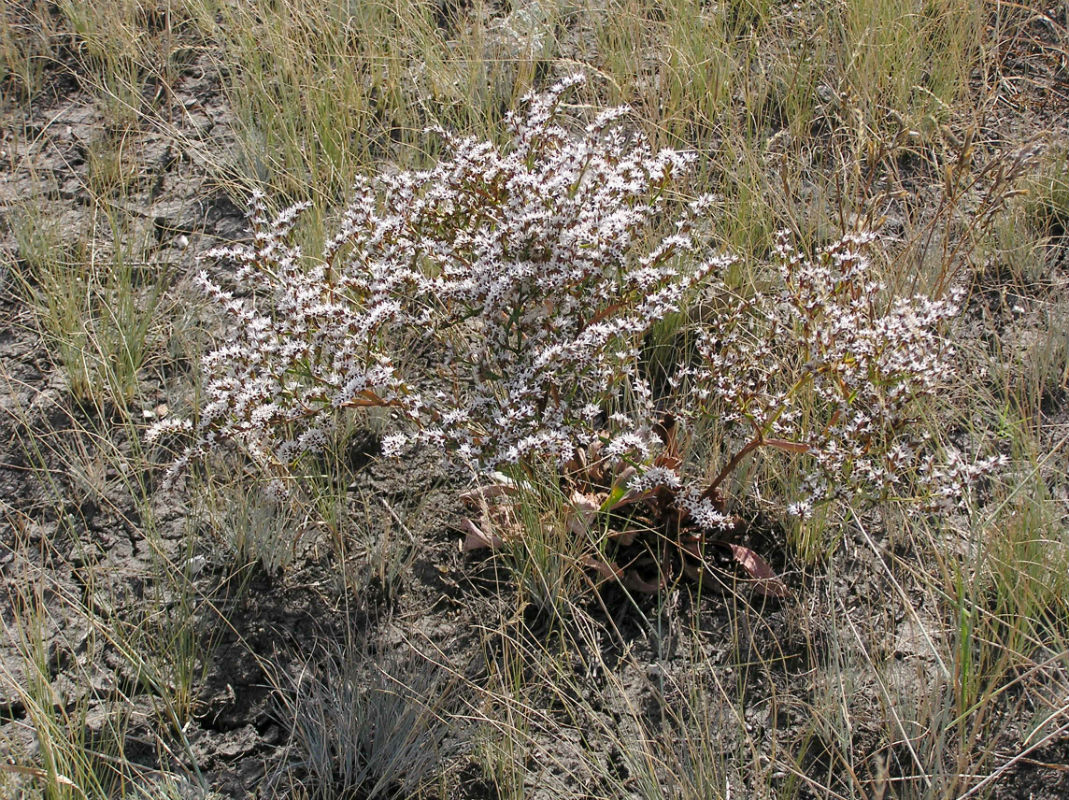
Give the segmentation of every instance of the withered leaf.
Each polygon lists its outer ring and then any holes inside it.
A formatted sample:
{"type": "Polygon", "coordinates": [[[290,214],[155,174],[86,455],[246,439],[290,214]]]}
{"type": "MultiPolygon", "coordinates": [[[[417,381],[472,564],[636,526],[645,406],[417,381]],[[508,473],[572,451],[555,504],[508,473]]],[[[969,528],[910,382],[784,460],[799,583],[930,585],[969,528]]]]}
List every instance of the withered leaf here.
{"type": "Polygon", "coordinates": [[[657,594],[665,587],[665,581],[663,577],[656,582],[648,581],[644,579],[636,572],[632,570],[627,570],[624,574],[621,582],[628,590],[645,594],[657,594]]]}
{"type": "Polygon", "coordinates": [[[481,549],[498,549],[504,545],[504,541],[496,535],[487,535],[470,519],[464,518],[461,523],[461,527],[466,533],[465,539],[461,544],[461,552],[470,552],[481,549]]]}
{"type": "Polygon", "coordinates": [[[781,439],[772,438],[764,440],[764,445],[787,452],[802,454],[808,453],[812,449],[808,444],[781,439]]]}
{"type": "Polygon", "coordinates": [[[585,494],[575,489],[570,497],[571,505],[568,516],[568,527],[571,532],[577,535],[583,535],[588,532],[600,507],[600,503],[595,495],[585,494]]]}
{"type": "MultiPolygon", "coordinates": [[[[719,541],[715,543],[728,547],[735,562],[740,565],[753,580],[757,591],[763,596],[783,599],[790,596],[790,591],[764,558],[748,547],[728,542],[719,541]]],[[[697,540],[680,542],[681,549],[705,563],[702,550],[702,543],[697,540]]],[[[685,571],[693,576],[692,571],[687,569],[688,565],[684,565],[685,571]]]]}
{"type": "Polygon", "coordinates": [[[583,565],[588,568],[593,570],[605,580],[616,581],[621,578],[623,571],[617,566],[600,558],[590,555],[586,555],[583,560],[583,565]]]}
{"type": "Polygon", "coordinates": [[[750,548],[732,543],[727,543],[735,560],[755,581],[756,588],[764,596],[779,598],[787,598],[790,594],[789,589],[775,573],[767,561],[750,548]]]}
{"type": "Polygon", "coordinates": [[[502,483],[495,483],[476,487],[460,495],[460,499],[469,506],[478,507],[486,504],[501,497],[515,494],[516,490],[515,486],[502,483]]]}

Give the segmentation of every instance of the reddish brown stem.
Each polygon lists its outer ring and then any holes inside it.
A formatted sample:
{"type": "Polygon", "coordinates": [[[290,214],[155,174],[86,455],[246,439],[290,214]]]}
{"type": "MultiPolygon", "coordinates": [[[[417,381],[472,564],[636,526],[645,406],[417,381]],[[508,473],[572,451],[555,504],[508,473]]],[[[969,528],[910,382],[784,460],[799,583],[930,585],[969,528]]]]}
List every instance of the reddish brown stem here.
{"type": "Polygon", "coordinates": [[[751,452],[761,446],[768,446],[789,452],[802,454],[808,452],[810,448],[805,444],[782,439],[767,439],[759,434],[735,454],[700,496],[701,501],[714,498],[720,485],[737,467],[741,461],[751,452]]]}
{"type": "Polygon", "coordinates": [[[762,436],[758,436],[749,442],[734,455],[699,497],[700,500],[713,499],[720,485],[737,467],[740,462],[752,451],[764,444],[764,440],[762,436]]]}

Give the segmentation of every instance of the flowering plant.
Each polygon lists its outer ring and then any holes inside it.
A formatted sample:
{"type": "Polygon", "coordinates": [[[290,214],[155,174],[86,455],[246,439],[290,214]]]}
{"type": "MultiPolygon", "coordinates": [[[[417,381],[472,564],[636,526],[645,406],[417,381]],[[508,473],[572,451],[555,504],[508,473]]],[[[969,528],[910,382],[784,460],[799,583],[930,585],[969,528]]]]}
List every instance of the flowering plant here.
{"type": "MultiPolygon", "coordinates": [[[[959,312],[957,298],[937,300],[921,295],[908,298],[889,297],[885,286],[874,277],[869,251],[876,236],[866,232],[848,234],[810,257],[791,248],[787,234],[781,234],[774,251],[774,271],[770,288],[739,299],[720,284],[721,307],[696,327],[698,363],[682,366],[672,379],[687,401],[674,404],[688,418],[716,417],[730,455],[701,492],[711,498],[744,457],[762,447],[804,455],[803,496],[788,507],[795,516],[807,517],[815,505],[865,496],[920,492],[944,505],[948,495],[942,491],[950,473],[941,469],[934,447],[915,426],[921,401],[947,386],[954,377],[954,348],[941,336],[946,324],[959,312]]],[[[995,462],[981,462],[980,471],[995,462]]]]}
{"type": "MultiPolygon", "coordinates": [[[[253,244],[216,249],[207,255],[237,263],[236,283],[248,291],[241,299],[221,289],[202,271],[198,283],[232,319],[228,341],[204,360],[208,401],[196,425],[196,438],[179,467],[225,440],[240,442],[256,459],[282,466],[321,446],[337,409],[372,406],[391,407],[400,426],[383,444],[388,456],[420,443],[438,446],[482,471],[535,459],[570,460],[576,448],[611,430],[613,451],[622,454],[649,428],[650,392],[638,369],[642,338],[656,322],[679,309],[692,288],[727,260],[708,253],[693,233],[705,200],[685,204],[669,200],[694,157],[671,150],[655,152],[641,135],[624,129],[625,108],[603,113],[575,137],[555,121],[562,94],[582,80],[575,76],[528,100],[527,115],[508,118],[513,139],[509,149],[439,131],[453,155],[427,171],[388,173],[359,183],[338,232],[314,261],[292,243],[292,227],[303,206],[292,207],[269,223],[261,196],[253,199],[253,244]],[[674,212],[672,231],[644,249],[657,221],[674,212]],[[413,350],[411,363],[402,365],[391,347],[404,339],[413,350]]],[[[160,426],[193,428],[184,421],[160,426]]]]}
{"type": "MultiPolygon", "coordinates": [[[[742,297],[723,278],[731,259],[710,247],[704,223],[713,199],[678,200],[694,156],[671,150],[656,151],[628,122],[626,107],[603,112],[584,128],[570,132],[560,118],[562,98],[583,79],[574,76],[525,99],[526,113],[508,116],[511,140],[505,148],[439,131],[450,154],[430,170],[385,173],[359,183],[338,231],[316,259],[306,257],[292,241],[297,205],[269,222],[262,197],[253,200],[253,243],[215,250],[209,255],[236,263],[241,296],[227,293],[202,272],[199,283],[231,319],[227,341],[204,360],[207,401],[197,421],[165,422],[155,429],[184,428],[195,438],[173,471],[226,441],[239,443],[255,460],[285,468],[322,446],[341,409],[388,408],[395,428],[382,442],[386,457],[427,445],[481,474],[508,474],[512,481],[548,464],[575,490],[577,517],[644,509],[700,543],[705,531],[731,528],[720,486],[745,457],[762,448],[790,452],[806,459],[805,494],[791,509],[803,516],[816,504],[903,485],[919,475],[941,478],[932,454],[910,431],[916,401],[936,390],[953,371],[939,328],[957,311],[951,300],[891,299],[870,273],[870,234],[848,236],[809,259],[780,239],[767,288],[742,297]],[[693,324],[694,349],[669,366],[664,386],[652,386],[643,348],[655,326],[684,309],[704,304],[716,310],[693,324]],[[692,475],[680,442],[710,417],[724,430],[725,462],[692,475]]],[[[496,537],[469,523],[487,545],[496,537]]]]}

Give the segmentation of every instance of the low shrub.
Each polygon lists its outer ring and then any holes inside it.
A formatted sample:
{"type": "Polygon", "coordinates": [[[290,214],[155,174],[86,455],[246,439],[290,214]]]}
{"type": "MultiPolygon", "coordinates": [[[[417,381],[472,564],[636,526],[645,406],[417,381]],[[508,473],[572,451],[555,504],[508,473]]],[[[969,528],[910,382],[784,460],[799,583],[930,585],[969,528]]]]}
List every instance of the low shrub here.
{"type": "MultiPolygon", "coordinates": [[[[894,494],[920,496],[941,506],[959,500],[964,484],[995,462],[970,463],[957,454],[943,454],[917,426],[918,409],[953,378],[953,353],[942,332],[958,310],[954,298],[892,297],[876,277],[869,258],[875,239],[871,232],[854,232],[810,255],[795,251],[785,234],[773,245],[769,264],[753,268],[754,289],[730,282],[732,257],[716,250],[709,233],[712,196],[686,200],[692,154],[652,148],[624,108],[608,109],[583,128],[564,119],[563,99],[583,78],[573,77],[525,100],[525,111],[507,117],[512,139],[505,148],[438,130],[452,153],[430,170],[383,173],[358,183],[336,234],[315,259],[303,254],[292,236],[301,205],[269,219],[262,196],[252,203],[253,242],[217,249],[208,255],[237,264],[233,294],[201,272],[200,285],[230,319],[226,341],[205,359],[206,403],[195,420],[165,421],[152,432],[184,428],[194,439],[171,473],[229,441],[272,470],[288,471],[323,445],[339,414],[353,408],[386,408],[393,426],[383,442],[383,455],[397,457],[416,447],[436,448],[454,465],[497,478],[496,503],[509,501],[510,487],[550,470],[569,491],[585,534],[598,514],[627,520],[639,509],[674,540],[701,543],[706,532],[732,528],[721,485],[749,456],[761,452],[791,453],[802,471],[802,496],[782,499],[786,510],[801,518],[830,503],[894,494]],[[720,438],[717,463],[689,463],[687,441],[714,419],[720,438]],[[662,327],[675,325],[690,345],[659,355],[661,380],[654,381],[647,342],[662,327]]],[[[501,536],[476,528],[489,546],[501,536]]]]}

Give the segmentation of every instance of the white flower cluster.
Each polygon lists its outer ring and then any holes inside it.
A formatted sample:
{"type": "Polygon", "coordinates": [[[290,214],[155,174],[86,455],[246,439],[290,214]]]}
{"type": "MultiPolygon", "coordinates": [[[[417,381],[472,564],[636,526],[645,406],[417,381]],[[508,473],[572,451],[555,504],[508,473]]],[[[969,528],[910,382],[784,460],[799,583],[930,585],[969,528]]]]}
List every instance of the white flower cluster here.
{"type": "Polygon", "coordinates": [[[679,309],[694,286],[727,262],[706,252],[693,230],[704,204],[669,201],[694,157],[674,150],[654,151],[644,137],[626,125],[626,107],[601,113],[584,129],[571,133],[557,122],[561,97],[583,79],[574,76],[524,100],[526,111],[507,118],[512,140],[504,147],[439,131],[451,153],[431,170],[387,173],[359,183],[337,231],[319,258],[307,258],[291,240],[299,205],[268,221],[262,198],[256,198],[251,216],[255,238],[252,244],[219,249],[208,255],[235,263],[242,297],[226,293],[202,273],[200,286],[230,318],[227,341],[205,359],[206,401],[196,425],[197,440],[182,461],[202,455],[222,441],[236,440],[255,457],[283,465],[322,445],[337,409],[379,405],[392,408],[398,428],[383,444],[394,455],[413,445],[431,445],[481,469],[539,458],[563,463],[605,430],[613,434],[612,453],[648,455],[651,390],[638,371],[640,343],[653,324],[679,309]],[[418,332],[412,354],[395,353],[399,342],[411,343],[418,332]],[[652,232],[668,220],[669,234],[657,239],[652,232]]]}
{"type": "Polygon", "coordinates": [[[376,188],[386,208],[397,209],[409,250],[402,261],[419,263],[422,277],[414,287],[441,354],[435,361],[443,385],[426,403],[408,441],[441,447],[484,469],[543,458],[563,464],[598,435],[611,435],[610,454],[648,454],[651,390],[638,371],[641,340],[655,323],[679,309],[691,288],[727,262],[707,254],[693,231],[698,205],[674,208],[666,198],[687,172],[693,156],[671,150],[653,151],[645,137],[624,127],[627,108],[607,110],[574,136],[556,122],[561,95],[583,80],[577,76],[558,83],[545,94],[526,97],[526,114],[508,117],[513,142],[504,151],[474,139],[456,139],[443,131],[453,155],[428,172],[381,177],[376,188]],[[675,215],[670,234],[645,248],[657,221],[675,215]]]}
{"type": "MultiPolygon", "coordinates": [[[[253,200],[253,242],[209,254],[237,265],[238,294],[227,293],[202,272],[199,285],[230,319],[227,340],[204,360],[205,402],[191,434],[195,439],[175,469],[231,440],[260,461],[284,467],[324,445],[339,410],[373,406],[388,408],[396,425],[383,442],[383,454],[397,457],[413,446],[429,446],[484,472],[537,461],[565,465],[596,441],[605,460],[633,466],[633,492],[666,487],[695,524],[712,529],[729,524],[717,486],[749,453],[766,447],[792,453],[806,463],[805,497],[790,508],[804,516],[818,503],[899,486],[920,478],[958,485],[968,471],[937,468],[928,447],[910,432],[918,400],[937,391],[954,371],[941,328],[956,312],[956,303],[920,297],[894,300],[872,276],[869,235],[850,235],[809,258],[780,240],[775,271],[761,292],[740,298],[720,279],[731,259],[713,253],[701,235],[712,198],[676,202],[694,156],[672,150],[657,151],[630,125],[626,107],[603,112],[584,128],[566,129],[558,114],[563,95],[583,80],[574,76],[524,100],[525,111],[507,117],[511,139],[505,147],[440,131],[449,155],[429,170],[388,172],[360,182],[336,232],[317,258],[306,257],[292,241],[299,205],[269,221],[262,197],[253,200]],[[660,456],[667,445],[655,432],[664,413],[687,424],[712,414],[727,433],[727,459],[712,482],[696,488],[660,456]],[[716,309],[696,327],[697,355],[668,370],[667,387],[652,387],[643,370],[642,344],[653,327],[700,295],[716,309]]],[[[168,422],[153,431],[189,429],[188,421],[168,422]]]]}
{"type": "Polygon", "coordinates": [[[775,252],[777,272],[767,290],[734,302],[725,286],[718,291],[722,308],[702,322],[697,333],[700,363],[685,366],[672,381],[680,393],[673,406],[679,416],[713,415],[727,433],[729,454],[772,448],[803,456],[803,498],[788,505],[788,513],[805,519],[817,504],[862,494],[869,496],[905,489],[943,497],[943,477],[961,472],[936,468],[931,447],[916,429],[918,402],[948,385],[954,373],[954,351],[942,335],[946,323],[957,314],[957,302],[924,297],[890,298],[883,285],[874,279],[868,252],[874,237],[868,233],[848,235],[809,258],[793,249],[782,234],[775,252]]]}
{"type": "MultiPolygon", "coordinates": [[[[904,489],[918,479],[922,454],[932,454],[916,430],[919,402],[949,385],[955,373],[955,352],[944,336],[946,325],[958,312],[957,298],[936,300],[923,296],[889,298],[884,286],[873,278],[867,250],[874,238],[871,234],[846,236],[810,260],[782,245],[779,258],[785,291],[778,306],[786,312],[783,324],[794,332],[800,366],[799,379],[810,391],[819,416],[806,422],[787,412],[786,434],[807,444],[817,467],[805,479],[810,501],[904,489]]],[[[784,396],[785,412],[794,397],[784,396]]]]}
{"type": "MultiPolygon", "coordinates": [[[[172,467],[171,476],[226,441],[237,441],[257,460],[265,464],[289,463],[301,453],[325,446],[335,409],[362,406],[395,406],[408,409],[416,403],[381,345],[386,334],[402,319],[400,304],[385,294],[376,294],[363,285],[350,285],[345,276],[335,272],[330,261],[309,261],[292,241],[292,228],[304,205],[293,206],[269,222],[262,195],[254,198],[250,218],[254,236],[250,244],[215,249],[206,256],[236,263],[235,283],[242,289],[240,297],[219,287],[203,270],[195,282],[230,319],[226,341],[202,360],[205,400],[194,428],[195,441],[172,467]]],[[[190,430],[190,421],[177,419],[160,422],[149,431],[150,441],[169,431],[190,430]]]]}

